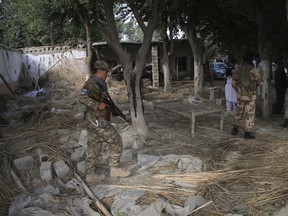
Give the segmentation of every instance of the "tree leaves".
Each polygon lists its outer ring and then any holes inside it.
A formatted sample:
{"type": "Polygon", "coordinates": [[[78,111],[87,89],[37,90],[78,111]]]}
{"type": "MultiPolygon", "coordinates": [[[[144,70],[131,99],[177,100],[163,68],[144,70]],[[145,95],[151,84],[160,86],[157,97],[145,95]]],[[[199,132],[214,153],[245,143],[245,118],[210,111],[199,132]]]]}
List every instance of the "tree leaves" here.
{"type": "Polygon", "coordinates": [[[99,5],[99,1],[81,0],[66,0],[62,1],[52,0],[6,0],[1,2],[2,19],[0,21],[1,36],[0,41],[4,45],[15,48],[30,46],[59,45],[68,44],[74,44],[81,40],[85,40],[85,33],[84,29],[81,25],[81,18],[78,13],[81,13],[88,16],[92,25],[94,30],[93,35],[95,40],[98,40],[103,37],[99,30],[103,24],[103,19],[101,19],[103,12],[99,5]]]}

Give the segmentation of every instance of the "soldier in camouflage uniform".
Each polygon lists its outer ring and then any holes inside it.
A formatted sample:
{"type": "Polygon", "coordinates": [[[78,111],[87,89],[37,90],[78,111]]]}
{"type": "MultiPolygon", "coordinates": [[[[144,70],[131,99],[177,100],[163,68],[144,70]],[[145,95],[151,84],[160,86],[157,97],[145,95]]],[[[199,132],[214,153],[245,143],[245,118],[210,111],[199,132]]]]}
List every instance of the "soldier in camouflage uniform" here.
{"type": "Polygon", "coordinates": [[[232,85],[237,92],[237,107],[233,125],[232,135],[238,134],[238,127],[241,118],[244,114],[245,120],[245,128],[244,139],[252,139],[256,137],[251,134],[252,129],[254,125],[255,117],[256,104],[257,92],[257,85],[263,85],[263,81],[261,77],[260,70],[254,67],[252,62],[253,58],[253,54],[248,53],[244,55],[243,62],[239,67],[237,71],[233,75],[232,85]]]}
{"type": "Polygon", "coordinates": [[[110,69],[108,65],[105,61],[99,60],[94,64],[92,74],[89,79],[85,82],[84,87],[81,89],[79,101],[86,106],[86,118],[89,135],[88,148],[87,146],[86,169],[86,181],[93,181],[93,176],[96,176],[95,171],[95,161],[98,156],[99,159],[99,154],[104,150],[108,151],[109,162],[110,168],[110,176],[117,177],[126,177],[130,175],[130,172],[123,169],[117,167],[119,164],[119,160],[122,149],[122,141],[121,137],[115,129],[110,123],[111,109],[108,104],[104,103],[108,101],[108,92],[106,80],[108,73],[110,69]]]}

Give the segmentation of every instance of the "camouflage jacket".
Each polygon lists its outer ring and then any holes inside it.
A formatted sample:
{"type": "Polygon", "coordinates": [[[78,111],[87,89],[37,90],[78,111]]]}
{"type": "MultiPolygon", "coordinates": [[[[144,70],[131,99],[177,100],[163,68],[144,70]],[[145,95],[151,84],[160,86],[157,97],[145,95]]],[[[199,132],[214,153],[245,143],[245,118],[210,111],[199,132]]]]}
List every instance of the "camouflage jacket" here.
{"type": "Polygon", "coordinates": [[[106,99],[107,101],[108,96],[108,92],[106,84],[106,82],[99,79],[93,75],[92,75],[85,83],[83,87],[80,92],[80,96],[79,101],[86,106],[87,110],[87,117],[89,117],[93,118],[99,116],[106,117],[110,115],[110,111],[108,109],[100,110],[97,108],[100,102],[105,102],[106,99]]]}
{"type": "Polygon", "coordinates": [[[264,82],[261,77],[261,74],[259,68],[256,68],[251,66],[249,70],[247,70],[246,74],[244,75],[249,76],[251,84],[249,88],[244,87],[239,85],[238,78],[239,80],[239,71],[244,65],[244,67],[247,66],[247,62],[246,64],[240,65],[238,69],[238,70],[233,73],[233,79],[232,84],[233,88],[237,91],[237,97],[242,100],[256,100],[257,96],[257,85],[262,86],[264,82]]]}

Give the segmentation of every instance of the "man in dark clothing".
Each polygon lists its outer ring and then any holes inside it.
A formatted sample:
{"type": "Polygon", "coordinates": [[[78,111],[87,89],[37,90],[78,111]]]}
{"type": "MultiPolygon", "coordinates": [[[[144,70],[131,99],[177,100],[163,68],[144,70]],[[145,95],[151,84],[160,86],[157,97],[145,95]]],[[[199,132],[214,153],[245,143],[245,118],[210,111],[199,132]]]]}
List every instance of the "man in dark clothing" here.
{"type": "Polygon", "coordinates": [[[273,114],[279,115],[283,115],[284,114],[283,110],[285,101],[286,83],[286,75],[285,70],[282,64],[279,62],[275,71],[275,80],[276,98],[276,104],[273,105],[273,114]]]}

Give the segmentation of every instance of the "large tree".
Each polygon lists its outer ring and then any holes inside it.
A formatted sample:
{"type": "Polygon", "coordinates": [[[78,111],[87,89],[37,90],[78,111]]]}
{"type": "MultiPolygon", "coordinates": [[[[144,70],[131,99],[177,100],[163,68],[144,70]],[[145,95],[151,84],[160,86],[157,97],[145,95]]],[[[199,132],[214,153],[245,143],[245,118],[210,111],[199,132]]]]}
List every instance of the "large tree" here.
{"type": "MultiPolygon", "coordinates": [[[[284,25],[281,23],[286,22],[285,2],[283,0],[279,1],[272,1],[268,0],[260,1],[238,0],[218,0],[219,4],[225,5],[232,12],[248,19],[256,24],[257,34],[254,40],[257,42],[258,53],[259,53],[261,60],[261,65],[264,83],[262,90],[262,109],[263,117],[266,118],[270,117],[271,110],[270,109],[269,88],[271,70],[271,62],[273,50],[277,49],[277,44],[274,38],[277,37],[279,38],[281,42],[283,47],[287,47],[286,37],[288,33],[282,33],[280,38],[277,34],[282,31],[287,32],[287,25],[284,25]]],[[[247,50],[253,51],[255,47],[247,47],[247,50]]],[[[283,48],[282,53],[286,52],[283,48]]]]}
{"type": "Polygon", "coordinates": [[[98,38],[102,33],[101,31],[95,31],[96,30],[95,25],[94,27],[94,33],[92,28],[93,24],[98,24],[97,28],[101,29],[103,22],[102,20],[103,10],[101,6],[100,1],[86,0],[70,0],[70,5],[67,6],[65,5],[62,6],[66,9],[66,14],[71,17],[74,21],[76,26],[77,25],[82,26],[85,32],[86,38],[87,51],[86,70],[86,75],[87,79],[90,76],[91,72],[92,65],[94,61],[96,58],[96,56],[94,56],[92,44],[93,40],[92,33],[98,34],[98,38]]]}
{"type": "Polygon", "coordinates": [[[99,29],[103,29],[103,10],[101,7],[100,1],[86,0],[68,0],[64,1],[50,0],[3,0],[1,3],[1,11],[2,19],[0,19],[1,38],[0,39],[1,43],[7,46],[15,48],[31,46],[35,46],[72,45],[77,45],[78,41],[82,42],[86,38],[87,50],[87,58],[86,73],[89,77],[93,58],[92,41],[98,41],[103,38],[103,35],[99,29]]]}
{"type": "Polygon", "coordinates": [[[195,95],[199,95],[202,90],[204,77],[203,67],[204,59],[203,60],[204,54],[204,38],[200,36],[198,32],[197,27],[201,18],[201,17],[198,12],[199,12],[200,8],[200,2],[196,0],[193,1],[189,2],[188,3],[187,1],[188,5],[185,15],[185,20],[182,25],[185,28],[183,28],[187,35],[190,45],[192,49],[194,62],[194,93],[195,95]]]}
{"type": "Polygon", "coordinates": [[[119,40],[119,36],[117,31],[114,13],[113,8],[114,10],[115,0],[103,0],[104,6],[108,29],[107,30],[108,36],[107,38],[109,43],[120,61],[124,71],[124,78],[126,82],[126,87],[128,92],[128,96],[130,107],[133,128],[145,139],[148,135],[148,128],[144,116],[142,104],[142,98],[140,88],[140,81],[142,72],[144,68],[147,55],[150,49],[151,42],[153,34],[157,24],[158,18],[158,0],[152,0],[152,5],[149,4],[150,8],[150,17],[146,25],[145,22],[139,11],[141,7],[145,4],[145,2],[132,0],[127,1],[130,8],[134,16],[143,32],[143,40],[140,49],[139,49],[135,60],[135,64],[133,64],[133,60],[129,54],[125,50],[121,45],[119,40]]]}
{"type": "Polygon", "coordinates": [[[164,92],[171,92],[172,90],[171,77],[171,67],[170,69],[171,56],[173,56],[174,49],[174,45],[173,38],[177,36],[180,30],[178,27],[178,3],[172,0],[162,0],[161,3],[162,6],[160,12],[160,20],[158,24],[157,29],[160,33],[162,44],[163,45],[162,60],[161,62],[164,76],[164,92]]]}
{"type": "Polygon", "coordinates": [[[0,26],[2,34],[1,37],[1,43],[7,46],[15,48],[23,47],[65,44],[68,41],[75,42],[79,37],[83,36],[83,31],[76,30],[72,20],[68,19],[63,9],[64,8],[57,7],[58,3],[56,2],[45,0],[4,0],[0,3],[3,9],[2,18],[0,21],[0,26]]]}

